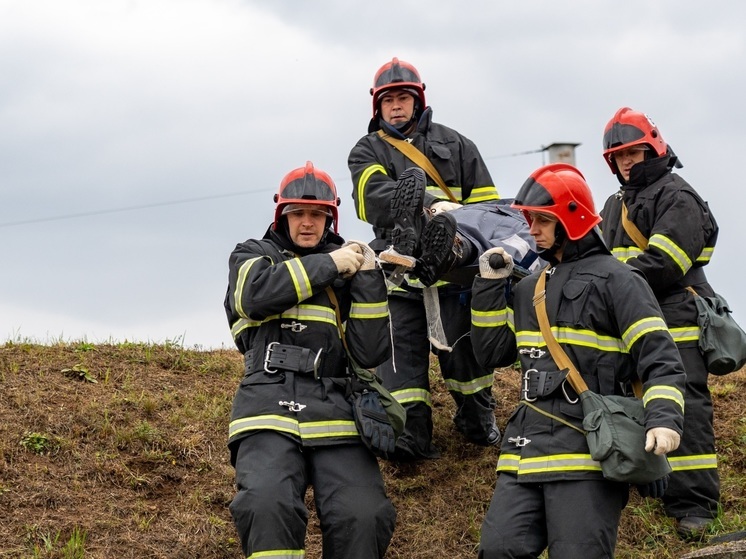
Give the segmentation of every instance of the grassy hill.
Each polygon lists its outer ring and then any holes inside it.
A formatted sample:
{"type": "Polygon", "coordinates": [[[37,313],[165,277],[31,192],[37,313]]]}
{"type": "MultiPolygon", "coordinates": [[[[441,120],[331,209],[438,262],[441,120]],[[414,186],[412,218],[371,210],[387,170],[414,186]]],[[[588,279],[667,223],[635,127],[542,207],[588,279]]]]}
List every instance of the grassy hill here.
{"type": "MultiPolygon", "coordinates": [[[[156,345],[142,344],[93,345],[85,342],[48,345],[7,342],[0,351],[0,558],[235,558],[242,556],[227,506],[233,495],[233,473],[225,444],[232,397],[242,373],[242,357],[235,351],[192,351],[175,344],[156,345]]],[[[433,373],[435,441],[443,456],[438,460],[406,465],[381,462],[389,493],[398,511],[398,523],[387,558],[399,559],[475,557],[481,522],[492,494],[498,450],[480,448],[462,441],[452,427],[453,405],[437,373],[433,373]]],[[[724,510],[711,535],[745,529],[746,520],[746,370],[726,377],[712,377],[724,510]]],[[[640,499],[633,490],[620,530],[618,558],[677,558],[704,545],[680,541],[657,501],[640,499]]],[[[512,369],[496,370],[494,391],[500,405],[497,414],[501,428],[518,397],[518,377],[512,369]]],[[[316,517],[311,513],[306,556],[320,558],[320,534],[316,517]]],[[[313,509],[310,491],[306,504],[313,509]]]]}

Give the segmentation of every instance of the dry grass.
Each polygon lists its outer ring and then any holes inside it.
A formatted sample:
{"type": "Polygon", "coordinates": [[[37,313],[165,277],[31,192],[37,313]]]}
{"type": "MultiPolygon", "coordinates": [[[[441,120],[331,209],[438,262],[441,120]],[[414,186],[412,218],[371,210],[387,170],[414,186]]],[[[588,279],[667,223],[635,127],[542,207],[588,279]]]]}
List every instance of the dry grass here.
{"type": "MultiPolygon", "coordinates": [[[[227,506],[233,496],[232,473],[225,444],[232,396],[242,372],[242,357],[235,351],[190,351],[176,345],[70,343],[46,346],[15,342],[0,347],[0,558],[238,558],[242,556],[227,506]]],[[[382,464],[388,490],[398,510],[397,528],[387,558],[475,558],[481,522],[492,494],[497,450],[474,447],[457,437],[450,421],[454,406],[434,373],[435,442],[444,455],[441,459],[413,465],[382,464]]],[[[712,378],[723,491],[723,515],[713,534],[738,529],[746,516],[746,371],[723,378],[712,378]]],[[[620,529],[619,558],[673,558],[698,548],[697,544],[680,542],[656,501],[643,501],[633,494],[620,529]]],[[[502,404],[497,419],[503,426],[517,394],[517,376],[509,369],[496,372],[495,395],[502,404]]],[[[319,523],[312,513],[308,539],[308,557],[320,557],[319,523]]]]}

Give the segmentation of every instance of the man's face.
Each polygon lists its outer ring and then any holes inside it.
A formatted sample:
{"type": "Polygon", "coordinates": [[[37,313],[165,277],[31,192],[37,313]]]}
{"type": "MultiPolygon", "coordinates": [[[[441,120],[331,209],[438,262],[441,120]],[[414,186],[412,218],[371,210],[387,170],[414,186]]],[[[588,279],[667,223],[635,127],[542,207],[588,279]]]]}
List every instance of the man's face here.
{"type": "Polygon", "coordinates": [[[288,222],[289,235],[294,244],[303,248],[312,248],[318,245],[325,232],[328,215],[327,210],[322,206],[309,205],[305,207],[294,210],[286,214],[288,222]]]}
{"type": "Polygon", "coordinates": [[[638,145],[617,151],[612,154],[620,174],[625,181],[629,181],[631,167],[645,159],[645,153],[649,148],[643,145],[638,145]]]}
{"type": "Polygon", "coordinates": [[[415,100],[411,94],[403,90],[392,89],[386,92],[382,95],[380,100],[381,108],[381,115],[385,122],[394,125],[408,122],[412,117],[414,112],[415,100]]]}
{"type": "Polygon", "coordinates": [[[531,223],[529,232],[534,238],[537,245],[540,249],[549,249],[554,245],[556,238],[556,229],[557,219],[552,215],[536,212],[528,212],[528,219],[531,223]]]}

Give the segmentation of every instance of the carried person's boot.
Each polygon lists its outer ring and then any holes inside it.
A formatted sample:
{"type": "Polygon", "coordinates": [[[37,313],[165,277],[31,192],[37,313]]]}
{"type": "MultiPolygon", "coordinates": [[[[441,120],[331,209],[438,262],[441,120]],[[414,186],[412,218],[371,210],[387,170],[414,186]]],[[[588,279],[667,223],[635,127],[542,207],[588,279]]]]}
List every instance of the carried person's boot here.
{"type": "Polygon", "coordinates": [[[426,179],[424,171],[417,167],[409,167],[399,177],[396,189],[391,200],[391,211],[394,222],[394,226],[392,230],[392,246],[381,252],[379,256],[381,261],[414,269],[418,252],[418,248],[424,220],[423,210],[424,196],[426,189],[426,179]]]}
{"type": "Polygon", "coordinates": [[[428,222],[422,234],[421,249],[421,255],[415,267],[415,274],[423,284],[429,287],[434,284],[445,274],[454,268],[467,262],[471,259],[471,244],[457,234],[457,221],[450,213],[446,212],[437,215],[428,222]]]}

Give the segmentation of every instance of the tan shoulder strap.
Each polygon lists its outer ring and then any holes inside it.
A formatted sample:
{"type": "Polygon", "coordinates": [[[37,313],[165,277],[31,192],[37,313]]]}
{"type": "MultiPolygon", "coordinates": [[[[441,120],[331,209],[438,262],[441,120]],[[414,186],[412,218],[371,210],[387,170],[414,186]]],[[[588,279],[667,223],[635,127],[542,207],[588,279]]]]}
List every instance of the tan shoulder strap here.
{"type": "Polygon", "coordinates": [[[379,128],[378,134],[382,139],[399,150],[403,154],[418,166],[422,168],[436,183],[445,194],[451,202],[460,203],[447,186],[438,172],[428,158],[419,150],[409,142],[392,137],[379,128]]]}
{"type": "MultiPolygon", "coordinates": [[[[587,385],[575,366],[557,341],[552,333],[546,310],[546,272],[550,266],[547,266],[540,274],[536,284],[533,302],[543,338],[556,364],[562,369],[568,369],[569,372],[566,378],[578,395],[588,390],[587,385]]],[[[635,378],[632,383],[633,391],[639,399],[642,395],[642,385],[639,379],[635,378]]]]}
{"type": "Polygon", "coordinates": [[[648,247],[648,240],[634,223],[629,220],[627,208],[622,200],[621,213],[621,222],[625,231],[637,246],[642,250],[646,250],[648,247]]]}
{"type": "Polygon", "coordinates": [[[342,322],[338,299],[337,299],[336,295],[331,286],[327,286],[326,291],[335,312],[337,324],[342,343],[349,356],[349,350],[346,339],[344,326],[342,322]]]}

